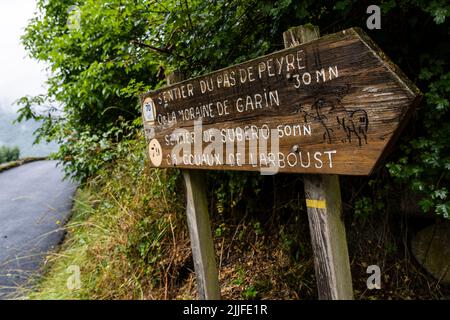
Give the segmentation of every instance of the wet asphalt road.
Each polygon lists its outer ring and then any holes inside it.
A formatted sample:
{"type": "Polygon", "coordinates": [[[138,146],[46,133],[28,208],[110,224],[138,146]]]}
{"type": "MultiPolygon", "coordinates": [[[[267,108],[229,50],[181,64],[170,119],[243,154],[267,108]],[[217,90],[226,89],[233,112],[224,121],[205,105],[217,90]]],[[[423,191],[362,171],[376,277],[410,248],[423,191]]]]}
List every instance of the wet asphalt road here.
{"type": "Polygon", "coordinates": [[[67,180],[63,181],[63,173],[61,168],[56,166],[56,161],[35,161],[0,173],[0,299],[7,299],[16,297],[21,295],[22,291],[39,272],[45,255],[61,242],[64,232],[62,228],[69,217],[74,193],[76,188],[74,184],[67,180]]]}

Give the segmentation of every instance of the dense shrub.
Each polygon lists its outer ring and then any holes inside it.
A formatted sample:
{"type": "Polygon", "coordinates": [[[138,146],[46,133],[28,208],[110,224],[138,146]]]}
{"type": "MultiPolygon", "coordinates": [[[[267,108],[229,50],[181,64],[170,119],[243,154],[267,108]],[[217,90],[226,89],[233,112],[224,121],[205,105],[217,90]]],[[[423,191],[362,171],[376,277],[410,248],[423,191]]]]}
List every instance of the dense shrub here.
{"type": "MultiPolygon", "coordinates": [[[[446,0],[381,1],[382,17],[381,30],[366,30],[367,8],[373,1],[344,0],[335,2],[307,0],[303,1],[281,0],[277,1],[235,0],[202,1],[142,0],[127,2],[116,0],[38,0],[38,14],[30,21],[22,41],[32,57],[46,62],[51,70],[47,95],[21,98],[19,102],[22,106],[20,119],[37,118],[44,121],[37,133],[38,139],[55,140],[62,145],[56,157],[66,164],[67,172],[82,180],[98,171],[101,165],[116,159],[101,144],[112,137],[117,141],[130,136],[134,129],[116,130],[118,123],[128,123],[139,117],[138,93],[164,85],[164,73],[178,68],[190,76],[196,75],[283,48],[281,33],[292,26],[310,23],[319,25],[323,34],[355,26],[364,28],[370,35],[421,89],[425,97],[405,132],[398,148],[388,160],[391,175],[423,196],[422,208],[448,217],[450,206],[448,191],[450,167],[449,75],[448,60],[450,48],[448,44],[450,7],[446,0]],[[37,104],[51,106],[46,113],[38,113],[32,107],[37,104]],[[76,163],[78,159],[83,159],[83,165],[76,163]]],[[[221,176],[224,184],[242,186],[255,180],[244,175],[225,174],[221,176]]]]}
{"type": "Polygon", "coordinates": [[[20,151],[18,147],[16,145],[15,147],[1,146],[0,149],[0,164],[3,163],[17,160],[18,159],[20,155],[20,151]]]}

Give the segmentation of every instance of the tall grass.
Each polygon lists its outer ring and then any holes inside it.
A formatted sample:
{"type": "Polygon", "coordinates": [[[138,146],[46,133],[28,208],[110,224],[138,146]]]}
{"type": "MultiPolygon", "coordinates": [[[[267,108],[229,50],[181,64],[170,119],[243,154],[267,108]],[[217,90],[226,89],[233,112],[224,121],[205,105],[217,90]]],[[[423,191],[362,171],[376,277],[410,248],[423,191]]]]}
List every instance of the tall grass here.
{"type": "MultiPolygon", "coordinates": [[[[194,271],[184,209],[183,188],[179,170],[151,169],[145,161],[145,144],[138,141],[123,158],[91,179],[77,191],[72,219],[67,226],[67,236],[59,251],[48,256],[46,263],[47,271],[35,290],[27,294],[30,299],[188,299],[197,297],[194,271]],[[80,268],[80,288],[75,290],[67,284],[73,275],[73,266],[80,268]]],[[[220,175],[212,175],[209,182],[208,195],[213,235],[222,297],[229,299],[316,299],[317,293],[307,216],[305,212],[301,179],[293,182],[285,176],[267,177],[261,187],[261,194],[254,199],[258,205],[249,206],[249,201],[232,202],[233,189],[226,185],[220,175]],[[283,192],[274,193],[276,183],[282,186],[283,192]]],[[[408,257],[401,254],[402,250],[387,252],[387,246],[401,248],[403,239],[398,230],[399,222],[388,223],[390,214],[378,212],[364,218],[363,224],[357,216],[346,215],[347,228],[355,298],[368,299],[386,299],[433,298],[445,296],[449,291],[443,290],[428,276],[421,273],[408,257]],[[379,263],[384,269],[383,290],[368,291],[366,285],[366,268],[369,263],[379,263]]],[[[242,198],[251,198],[243,191],[242,198]]]]}
{"type": "MultiPolygon", "coordinates": [[[[72,219],[67,226],[67,236],[59,251],[48,256],[46,262],[47,270],[42,280],[27,296],[31,299],[191,299],[197,297],[195,276],[186,222],[182,181],[179,170],[169,170],[151,169],[145,161],[145,147],[139,144],[122,159],[90,180],[77,191],[72,219]],[[73,265],[80,268],[80,288],[72,291],[68,286],[73,265]]],[[[252,299],[260,297],[279,298],[296,298],[299,290],[307,296],[312,296],[313,271],[311,255],[307,249],[303,250],[300,258],[294,258],[302,263],[293,264],[290,255],[293,242],[287,240],[299,232],[298,223],[289,218],[286,225],[281,223],[282,215],[270,213],[270,218],[265,214],[254,212],[250,215],[240,211],[230,216],[218,209],[219,205],[214,192],[209,192],[211,203],[211,217],[223,298],[233,299],[252,299]]]]}
{"type": "Polygon", "coordinates": [[[112,170],[106,170],[83,186],[77,192],[71,221],[67,226],[67,237],[59,253],[50,255],[47,259],[48,270],[46,275],[35,291],[29,294],[30,299],[124,299],[171,298],[177,291],[179,273],[190,257],[189,243],[177,187],[179,174],[175,171],[168,171],[148,168],[144,163],[142,148],[138,148],[124,159],[118,161],[112,170]],[[71,275],[69,266],[76,266],[80,268],[80,289],[70,290],[66,284],[71,275]]]}

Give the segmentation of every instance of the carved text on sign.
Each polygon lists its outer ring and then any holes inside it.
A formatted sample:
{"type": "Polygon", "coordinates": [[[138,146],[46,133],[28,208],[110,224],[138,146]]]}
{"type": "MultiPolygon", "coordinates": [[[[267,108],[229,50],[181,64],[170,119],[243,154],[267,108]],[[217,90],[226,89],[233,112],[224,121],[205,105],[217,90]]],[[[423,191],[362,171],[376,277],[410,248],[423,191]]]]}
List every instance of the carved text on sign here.
{"type": "Polygon", "coordinates": [[[142,95],[144,127],[149,144],[149,153],[153,151],[153,166],[229,170],[257,170],[275,168],[281,172],[326,173],[365,175],[371,172],[385,151],[389,142],[398,135],[402,123],[411,107],[420,97],[419,91],[385,56],[371,40],[360,29],[349,29],[307,43],[188,80],[142,95]],[[157,157],[155,151],[155,140],[159,144],[157,157]]]}

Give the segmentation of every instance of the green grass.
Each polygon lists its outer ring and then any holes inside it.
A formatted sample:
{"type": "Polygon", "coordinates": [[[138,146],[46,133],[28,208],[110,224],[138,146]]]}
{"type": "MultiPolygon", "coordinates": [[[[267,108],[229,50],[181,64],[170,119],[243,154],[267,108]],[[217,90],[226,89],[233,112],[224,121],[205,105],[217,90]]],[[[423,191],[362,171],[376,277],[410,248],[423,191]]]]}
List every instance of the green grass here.
{"type": "MultiPolygon", "coordinates": [[[[105,170],[78,189],[75,196],[72,218],[66,226],[67,235],[58,252],[49,255],[46,259],[44,274],[27,298],[36,299],[162,299],[176,293],[176,289],[180,284],[173,281],[186,263],[187,256],[179,251],[186,252],[188,247],[187,234],[179,193],[174,188],[178,184],[177,172],[149,168],[131,152],[127,158],[117,162],[114,167],[105,170]],[[80,269],[80,288],[74,289],[69,285],[74,278],[73,267],[80,269]]],[[[135,152],[141,156],[142,152],[139,150],[135,152]]]]}
{"type": "MultiPolygon", "coordinates": [[[[197,292],[186,220],[180,172],[176,170],[152,169],[142,160],[143,150],[136,150],[79,188],[76,194],[72,218],[66,227],[67,235],[59,251],[47,257],[45,273],[32,292],[27,293],[26,299],[197,299],[197,292]],[[67,284],[73,277],[70,266],[78,266],[80,270],[80,289],[71,290],[67,284]]],[[[226,299],[316,299],[316,288],[307,217],[302,209],[289,207],[283,212],[268,207],[267,211],[243,212],[219,211],[217,199],[211,207],[211,218],[217,261],[219,266],[222,297],[226,299]]],[[[442,297],[448,291],[439,292],[433,283],[416,271],[410,261],[404,259],[399,263],[401,250],[386,250],[396,246],[402,239],[396,239],[381,215],[371,214],[364,218],[368,221],[364,226],[348,228],[349,241],[356,298],[369,299],[442,297]],[[367,275],[360,262],[369,258],[371,262],[384,260],[396,266],[385,273],[392,280],[384,284],[388,289],[367,293],[365,280],[367,275]],[[382,238],[385,244],[373,248],[373,242],[358,240],[382,238]],[[410,279],[416,276],[417,282],[403,282],[402,277],[410,279]],[[387,225],[376,233],[371,226],[387,225]]]]}
{"type": "Polygon", "coordinates": [[[95,239],[98,235],[92,234],[92,230],[82,226],[88,223],[88,218],[95,212],[90,203],[91,194],[89,189],[80,188],[76,192],[72,217],[71,221],[67,226],[69,232],[59,252],[48,256],[48,265],[47,270],[42,280],[38,286],[38,290],[30,293],[29,298],[38,300],[71,299],[82,299],[89,298],[88,291],[85,285],[89,282],[88,275],[81,273],[81,289],[77,290],[70,290],[67,284],[72,274],[69,268],[71,266],[79,266],[81,270],[88,262],[88,257],[87,252],[91,241],[95,239]]]}

